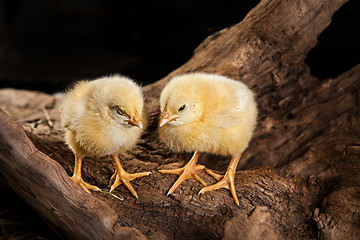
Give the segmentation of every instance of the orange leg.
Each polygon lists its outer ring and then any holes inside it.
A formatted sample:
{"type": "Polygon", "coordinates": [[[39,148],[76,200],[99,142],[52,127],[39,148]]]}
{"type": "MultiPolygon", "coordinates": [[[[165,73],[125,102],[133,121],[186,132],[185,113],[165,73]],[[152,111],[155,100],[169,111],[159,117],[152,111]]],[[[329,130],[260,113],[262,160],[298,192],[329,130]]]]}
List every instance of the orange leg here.
{"type": "Polygon", "coordinates": [[[82,178],[81,173],[81,169],[83,156],[82,156],[75,154],[75,160],[74,173],[72,177],[71,178],[73,181],[91,195],[90,190],[99,191],[101,191],[101,189],[96,186],[86,183],[82,178]]]}
{"type": "Polygon", "coordinates": [[[205,182],[198,176],[196,172],[199,170],[204,169],[204,165],[197,165],[196,163],[201,154],[202,153],[196,151],[191,159],[184,167],[176,169],[168,170],[158,170],[162,173],[167,174],[174,174],[181,175],[170,189],[167,194],[168,195],[174,192],[174,191],[177,187],[181,185],[182,182],[189,178],[193,178],[199,182],[203,185],[206,186],[205,182]]]}
{"type": "Polygon", "coordinates": [[[131,180],[141,177],[146,176],[151,174],[151,172],[144,172],[132,174],[127,173],[123,168],[120,162],[119,156],[117,154],[113,154],[111,155],[115,163],[116,167],[116,168],[115,172],[111,178],[111,180],[116,179],[111,187],[110,192],[112,192],[115,188],[121,184],[123,184],[127,187],[134,197],[138,198],[138,196],[136,192],[130,183],[131,180]]]}
{"type": "Polygon", "coordinates": [[[236,170],[237,165],[241,156],[241,154],[237,154],[237,155],[232,156],[230,163],[226,172],[224,176],[223,177],[220,175],[215,173],[210,170],[206,170],[207,173],[212,176],[219,181],[215,184],[205,187],[200,190],[199,195],[204,193],[222,188],[224,188],[229,189],[234,199],[236,204],[239,205],[239,201],[237,196],[236,193],[234,182],[234,178],[236,170]]]}

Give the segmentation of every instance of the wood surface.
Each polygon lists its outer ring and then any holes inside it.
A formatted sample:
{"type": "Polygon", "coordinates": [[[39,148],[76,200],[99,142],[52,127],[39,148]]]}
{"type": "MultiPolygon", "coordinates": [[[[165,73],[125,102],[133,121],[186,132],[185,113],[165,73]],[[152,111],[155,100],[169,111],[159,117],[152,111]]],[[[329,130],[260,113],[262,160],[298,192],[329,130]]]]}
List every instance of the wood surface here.
{"type": "MultiPolygon", "coordinates": [[[[124,186],[119,186],[114,192],[122,201],[107,192],[111,185],[110,178],[114,171],[114,164],[110,157],[94,158],[88,157],[83,161],[83,179],[102,188],[104,192],[94,192],[91,196],[72,183],[68,176],[73,173],[74,157],[63,141],[64,130],[60,126],[57,108],[61,99],[57,97],[38,92],[9,89],[0,90],[0,161],[0,172],[11,188],[42,216],[72,239],[356,239],[360,234],[359,218],[360,214],[360,110],[360,65],[355,66],[339,76],[331,79],[318,79],[311,76],[309,67],[304,63],[308,53],[317,43],[317,37],[330,24],[332,16],[347,0],[263,0],[240,22],[208,37],[197,47],[192,58],[185,64],[157,82],[143,87],[151,123],[134,149],[120,155],[124,168],[129,172],[151,171],[152,175],[131,181],[140,198],[136,200],[124,186]],[[198,196],[201,185],[193,179],[187,180],[170,196],[165,195],[178,176],[159,174],[158,169],[185,165],[192,153],[175,153],[166,148],[157,138],[157,126],[159,115],[159,97],[162,88],[171,77],[178,74],[196,71],[221,74],[242,81],[255,92],[259,110],[258,123],[254,136],[239,165],[235,180],[240,206],[236,206],[228,190],[219,190],[198,196]]],[[[224,173],[230,158],[204,154],[199,160],[209,168],[224,173]]],[[[216,182],[210,176],[200,172],[200,176],[208,184],[216,182]]]]}

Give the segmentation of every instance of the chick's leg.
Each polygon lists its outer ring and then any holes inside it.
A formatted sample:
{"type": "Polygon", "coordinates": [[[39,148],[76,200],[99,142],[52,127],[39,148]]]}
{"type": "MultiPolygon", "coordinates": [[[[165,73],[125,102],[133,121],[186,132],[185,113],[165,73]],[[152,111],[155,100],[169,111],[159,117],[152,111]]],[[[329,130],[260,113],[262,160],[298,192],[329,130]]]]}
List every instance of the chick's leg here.
{"type": "Polygon", "coordinates": [[[112,192],[115,188],[121,184],[123,184],[127,187],[134,197],[138,198],[138,196],[136,192],[130,183],[130,181],[136,178],[143,177],[151,174],[151,172],[145,172],[130,174],[125,171],[122,166],[120,162],[120,160],[117,154],[113,154],[111,155],[116,165],[116,169],[114,174],[111,178],[112,180],[115,179],[114,183],[111,187],[110,192],[112,192]]]}
{"type": "Polygon", "coordinates": [[[202,153],[196,151],[191,159],[184,167],[176,169],[168,170],[158,170],[162,173],[167,174],[174,174],[181,175],[170,189],[167,194],[168,195],[174,192],[175,189],[184,181],[189,178],[193,178],[199,182],[203,185],[206,186],[205,182],[198,176],[196,172],[199,170],[204,169],[204,165],[196,165],[196,163],[201,154],[202,153]]]}
{"type": "Polygon", "coordinates": [[[83,156],[82,156],[75,154],[75,163],[73,176],[71,178],[73,181],[91,195],[90,190],[98,191],[102,190],[96,186],[86,183],[82,178],[81,173],[81,169],[83,156]]]}
{"type": "Polygon", "coordinates": [[[232,158],[225,174],[222,178],[222,176],[211,171],[205,171],[211,176],[220,181],[215,184],[205,187],[200,190],[199,195],[204,193],[222,188],[224,188],[229,189],[234,199],[236,204],[239,205],[239,201],[236,192],[235,188],[234,179],[235,174],[237,165],[241,156],[241,154],[237,154],[237,155],[232,156],[232,158]]]}

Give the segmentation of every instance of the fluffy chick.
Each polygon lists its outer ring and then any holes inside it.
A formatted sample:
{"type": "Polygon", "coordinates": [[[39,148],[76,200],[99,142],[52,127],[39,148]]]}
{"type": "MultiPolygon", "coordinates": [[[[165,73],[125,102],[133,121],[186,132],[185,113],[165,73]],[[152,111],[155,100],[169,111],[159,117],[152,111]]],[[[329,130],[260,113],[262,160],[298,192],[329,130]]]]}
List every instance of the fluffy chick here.
{"type": "Polygon", "coordinates": [[[130,181],[136,178],[148,175],[151,172],[145,172],[133,174],[129,174],[122,168],[118,154],[119,153],[134,146],[142,133],[143,125],[143,101],[142,92],[139,86],[132,80],[123,76],[117,75],[101,78],[91,81],[81,81],[75,84],[73,88],[67,91],[62,101],[60,108],[61,122],[65,129],[65,142],[75,154],[75,162],[74,173],[71,179],[89,193],[89,189],[99,191],[98,187],[87,183],[82,179],[81,172],[82,159],[86,156],[105,156],[110,154],[114,161],[116,166],[115,172],[111,179],[116,179],[111,187],[110,192],[122,183],[128,188],[133,195],[137,198],[137,194],[130,183],[130,181]]]}
{"type": "Polygon", "coordinates": [[[227,170],[224,176],[215,173],[210,170],[206,169],[208,174],[219,180],[216,184],[202,188],[199,193],[200,194],[221,188],[225,188],[229,189],[237,205],[239,205],[239,201],[236,194],[234,182],[234,178],[237,165],[242,153],[247,147],[253,133],[256,124],[257,112],[257,106],[252,91],[241,82],[236,81],[220,75],[200,73],[192,73],[178,76],[170,80],[163,90],[160,97],[161,117],[159,125],[159,134],[160,140],[173,150],[178,151],[194,152],[192,159],[182,168],[171,170],[160,170],[161,173],[176,174],[181,175],[168,192],[170,195],[186,178],[194,178],[202,184],[206,186],[205,182],[198,176],[196,172],[205,167],[196,163],[202,152],[206,152],[221,155],[231,155],[232,157],[227,170]]]}

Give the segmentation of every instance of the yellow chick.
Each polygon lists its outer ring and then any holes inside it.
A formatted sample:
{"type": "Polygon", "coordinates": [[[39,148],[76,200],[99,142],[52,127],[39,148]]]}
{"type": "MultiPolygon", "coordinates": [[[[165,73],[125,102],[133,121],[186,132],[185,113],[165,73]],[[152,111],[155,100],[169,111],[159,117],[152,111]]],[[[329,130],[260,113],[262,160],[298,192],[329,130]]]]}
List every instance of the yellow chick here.
{"type": "Polygon", "coordinates": [[[206,152],[215,154],[232,156],[229,166],[224,176],[215,173],[210,170],[206,169],[208,174],[219,180],[216,184],[202,188],[199,193],[200,194],[221,188],[225,188],[229,189],[237,205],[239,205],[239,201],[236,194],[234,180],[237,165],[242,153],[247,147],[253,133],[256,124],[257,112],[257,107],[252,91],[241,82],[236,81],[220,75],[200,73],[192,73],[174,77],[169,81],[162,91],[160,98],[161,116],[159,124],[159,134],[160,140],[173,150],[178,151],[195,152],[190,161],[182,168],[170,170],[160,170],[161,173],[174,174],[181,175],[170,189],[168,195],[172,193],[186,178],[194,178],[202,184],[206,186],[205,182],[198,176],[196,172],[205,167],[196,163],[202,152],[206,152]]]}
{"type": "Polygon", "coordinates": [[[112,76],[100,78],[93,81],[81,81],[77,83],[65,94],[60,107],[61,122],[65,129],[65,142],[75,154],[75,162],[74,173],[71,179],[90,194],[90,190],[100,191],[98,187],[87,183],[82,179],[81,172],[82,159],[86,156],[105,156],[110,154],[114,161],[116,166],[115,172],[111,179],[116,179],[111,187],[110,192],[114,190],[117,186],[123,183],[137,199],[137,194],[129,181],[139,177],[145,176],[150,174],[150,172],[145,172],[133,174],[127,173],[121,165],[118,153],[134,146],[142,133],[143,125],[143,98],[141,89],[135,82],[130,79],[120,75],[112,75],[112,76]]]}

